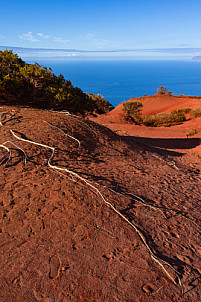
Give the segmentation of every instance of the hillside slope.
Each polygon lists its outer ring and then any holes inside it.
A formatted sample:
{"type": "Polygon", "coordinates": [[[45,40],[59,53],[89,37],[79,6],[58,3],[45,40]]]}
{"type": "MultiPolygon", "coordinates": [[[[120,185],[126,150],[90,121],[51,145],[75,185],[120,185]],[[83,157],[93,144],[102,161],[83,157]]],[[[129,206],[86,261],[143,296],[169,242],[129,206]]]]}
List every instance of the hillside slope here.
{"type": "MultiPolygon", "coordinates": [[[[170,127],[148,127],[144,125],[136,125],[126,122],[124,118],[123,103],[120,103],[115,109],[108,113],[101,116],[101,115],[90,119],[107,127],[114,131],[116,131],[122,135],[129,135],[136,139],[134,141],[143,143],[149,146],[159,147],[165,150],[167,149],[172,150],[172,148],[180,152],[185,153],[199,155],[201,156],[201,146],[200,142],[201,138],[201,116],[194,119],[190,119],[187,113],[187,121],[170,127]],[[195,128],[197,132],[191,140],[186,140],[187,134],[193,130],[195,128]]],[[[201,99],[190,96],[177,96],[156,95],[152,96],[147,96],[134,99],[130,99],[133,101],[138,101],[143,103],[142,112],[142,116],[152,115],[160,113],[169,113],[175,110],[190,108],[192,109],[201,108],[201,99]]],[[[196,160],[195,156],[194,160],[196,160]]]]}
{"type": "MultiPolygon", "coordinates": [[[[161,113],[170,113],[171,111],[180,109],[201,107],[201,99],[191,96],[181,96],[161,95],[155,95],[151,96],[147,96],[135,98],[130,99],[128,102],[131,101],[141,102],[143,106],[142,109],[142,116],[151,115],[161,113]]],[[[111,111],[104,116],[100,117],[100,120],[106,118],[110,121],[118,123],[123,121],[124,112],[122,111],[124,102],[122,102],[116,107],[111,111]]]]}
{"type": "Polygon", "coordinates": [[[0,301],[163,301],[199,301],[201,289],[201,245],[200,232],[201,228],[200,215],[201,203],[200,196],[201,166],[199,162],[188,162],[181,153],[173,149],[170,151],[136,142],[134,138],[119,136],[107,128],[89,120],[62,113],[4,106],[0,108],[1,123],[0,128],[0,156],[1,160],[0,171],[0,244],[1,248],[0,259],[0,301]]]}

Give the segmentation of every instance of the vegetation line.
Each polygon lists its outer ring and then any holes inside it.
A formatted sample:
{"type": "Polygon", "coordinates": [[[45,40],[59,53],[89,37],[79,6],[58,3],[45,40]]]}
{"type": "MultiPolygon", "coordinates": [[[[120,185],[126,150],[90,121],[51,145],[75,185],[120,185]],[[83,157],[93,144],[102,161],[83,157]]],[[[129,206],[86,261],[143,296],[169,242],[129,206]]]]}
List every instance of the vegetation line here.
{"type": "Polygon", "coordinates": [[[94,114],[98,113],[99,114],[105,113],[115,108],[99,94],[97,95],[84,93],[80,88],[74,86],[70,80],[66,80],[62,74],[56,77],[51,68],[48,68],[37,63],[33,64],[28,64],[11,51],[6,50],[4,51],[0,51],[0,95],[1,103],[4,103],[8,105],[20,105],[34,108],[49,109],[61,111],[65,110],[71,113],[84,115],[89,113],[94,114]]]}

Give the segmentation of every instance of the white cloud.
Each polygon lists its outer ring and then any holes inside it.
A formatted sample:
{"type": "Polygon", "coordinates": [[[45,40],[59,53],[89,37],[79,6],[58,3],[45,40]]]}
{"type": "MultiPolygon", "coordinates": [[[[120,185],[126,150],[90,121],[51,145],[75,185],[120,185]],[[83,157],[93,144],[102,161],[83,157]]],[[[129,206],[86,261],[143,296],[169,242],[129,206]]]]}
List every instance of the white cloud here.
{"type": "Polygon", "coordinates": [[[54,39],[54,43],[55,42],[67,43],[71,41],[70,40],[66,40],[59,37],[55,37],[54,39]]]}
{"type": "Polygon", "coordinates": [[[32,33],[33,32],[27,32],[29,33],[25,33],[19,36],[20,39],[22,39],[32,42],[38,42],[39,40],[35,37],[34,36],[32,33]]]}
{"type": "Polygon", "coordinates": [[[64,39],[60,37],[52,37],[51,35],[42,33],[43,32],[36,33],[38,34],[33,34],[32,32],[28,32],[23,34],[22,34],[18,37],[21,39],[26,40],[32,42],[38,42],[44,40],[48,40],[59,43],[66,43],[70,42],[70,40],[64,39]]]}
{"type": "Polygon", "coordinates": [[[51,35],[47,35],[42,33],[37,33],[37,36],[41,38],[42,39],[50,39],[51,37],[51,35]]]}

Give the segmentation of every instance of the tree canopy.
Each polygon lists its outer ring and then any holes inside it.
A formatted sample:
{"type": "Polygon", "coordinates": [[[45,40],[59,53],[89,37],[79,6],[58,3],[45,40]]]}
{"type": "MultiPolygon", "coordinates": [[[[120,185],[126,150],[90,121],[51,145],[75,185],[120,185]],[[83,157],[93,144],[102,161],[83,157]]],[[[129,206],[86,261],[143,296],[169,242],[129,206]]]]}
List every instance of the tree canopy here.
{"type": "Polygon", "coordinates": [[[87,93],[88,97],[94,102],[95,110],[98,114],[103,114],[108,112],[112,110],[113,109],[114,109],[113,105],[110,104],[109,101],[105,100],[102,95],[99,94],[95,95],[96,94],[87,93]]]}
{"type": "Polygon", "coordinates": [[[127,102],[123,103],[123,110],[125,113],[125,119],[132,122],[137,123],[137,124],[141,122],[141,110],[142,106],[143,106],[141,102],[133,101],[129,101],[131,102],[127,102]]]}
{"type": "Polygon", "coordinates": [[[98,108],[98,104],[90,96],[86,94],[79,88],[73,86],[70,80],[65,80],[63,75],[56,76],[51,69],[37,63],[33,64],[28,64],[11,51],[5,50],[7,51],[0,51],[0,100],[6,104],[19,105],[58,110],[67,110],[73,113],[79,113],[83,114],[87,112],[92,112],[98,108]]]}
{"type": "Polygon", "coordinates": [[[162,95],[172,95],[172,92],[168,90],[167,89],[166,87],[162,86],[161,86],[157,89],[157,93],[155,94],[162,95]]]}

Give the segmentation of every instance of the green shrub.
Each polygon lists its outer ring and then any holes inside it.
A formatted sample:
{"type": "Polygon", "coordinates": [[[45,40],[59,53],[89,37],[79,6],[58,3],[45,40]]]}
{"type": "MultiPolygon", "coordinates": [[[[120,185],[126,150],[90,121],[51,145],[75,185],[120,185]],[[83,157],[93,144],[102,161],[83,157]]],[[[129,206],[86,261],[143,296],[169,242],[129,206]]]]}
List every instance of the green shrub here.
{"type": "Polygon", "coordinates": [[[201,108],[197,107],[199,108],[196,108],[192,110],[190,115],[192,119],[193,118],[201,117],[201,108]]]}
{"type": "Polygon", "coordinates": [[[162,113],[160,113],[156,115],[156,125],[158,126],[162,126],[167,127],[171,125],[170,118],[170,114],[162,113]]]}
{"type": "Polygon", "coordinates": [[[183,113],[187,114],[191,112],[192,110],[192,108],[185,108],[183,109],[179,109],[178,111],[179,113],[183,113]]]}
{"type": "Polygon", "coordinates": [[[70,80],[65,80],[62,75],[56,76],[51,69],[36,63],[34,64],[28,64],[23,61],[15,54],[11,51],[0,51],[0,98],[7,104],[29,106],[40,108],[63,110],[67,110],[73,113],[78,113],[85,114],[85,112],[92,112],[94,109],[94,102],[79,88],[75,87],[74,88],[70,80]]]}
{"type": "Polygon", "coordinates": [[[153,116],[147,116],[143,117],[142,123],[146,126],[151,127],[157,127],[156,119],[157,121],[156,115],[151,115],[153,116]]]}
{"type": "Polygon", "coordinates": [[[186,117],[184,113],[184,112],[178,110],[178,111],[175,110],[173,111],[169,114],[169,118],[171,123],[174,124],[183,123],[181,122],[186,121],[186,117]]]}
{"type": "Polygon", "coordinates": [[[174,110],[176,111],[173,111],[169,114],[164,113],[160,113],[156,115],[150,116],[145,116],[142,121],[144,125],[151,127],[158,127],[162,126],[167,127],[178,124],[186,120],[186,117],[184,113],[174,110]]]}
{"type": "Polygon", "coordinates": [[[162,86],[160,86],[157,90],[156,94],[161,95],[168,95],[172,96],[172,92],[168,90],[167,89],[166,87],[162,86]]]}
{"type": "Polygon", "coordinates": [[[192,129],[188,131],[186,135],[187,135],[187,139],[189,136],[193,136],[199,132],[195,129],[192,129]]]}
{"type": "Polygon", "coordinates": [[[113,109],[114,109],[113,105],[110,104],[109,101],[105,100],[100,94],[94,95],[96,94],[87,93],[88,97],[93,101],[94,105],[94,110],[99,114],[103,114],[108,112],[112,110],[113,109]]]}
{"type": "Polygon", "coordinates": [[[142,104],[141,102],[131,101],[123,104],[123,110],[125,113],[125,119],[131,122],[137,123],[137,124],[141,122],[141,112],[142,104]]]}
{"type": "Polygon", "coordinates": [[[167,90],[166,87],[162,86],[160,86],[157,90],[157,94],[160,95],[164,95],[165,94],[167,90]]]}

